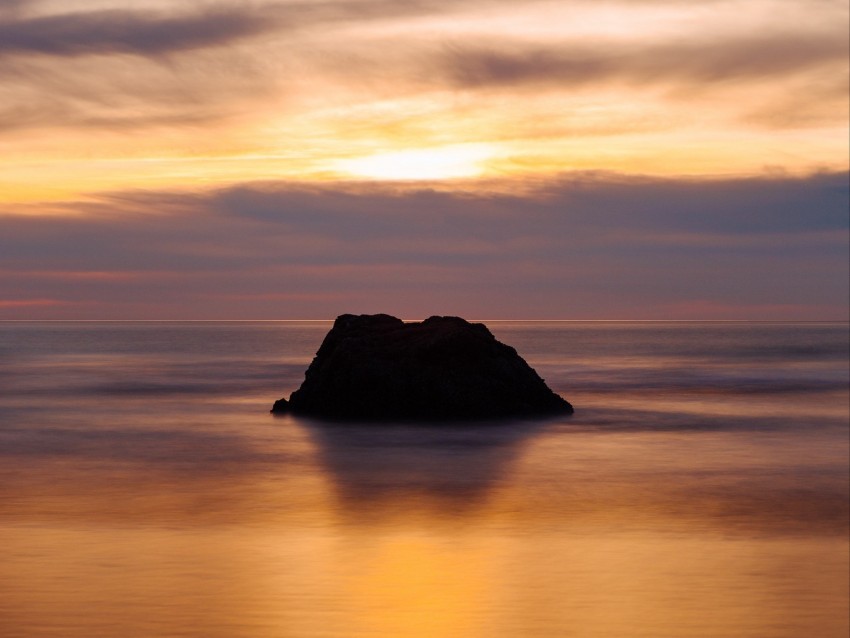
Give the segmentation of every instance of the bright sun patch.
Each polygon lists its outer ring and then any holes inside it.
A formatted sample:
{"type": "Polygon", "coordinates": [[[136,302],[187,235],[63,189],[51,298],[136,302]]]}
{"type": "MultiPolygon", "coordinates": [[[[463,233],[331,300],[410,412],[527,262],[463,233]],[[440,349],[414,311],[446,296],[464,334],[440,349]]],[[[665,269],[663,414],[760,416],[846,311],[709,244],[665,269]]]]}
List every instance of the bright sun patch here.
{"type": "Polygon", "coordinates": [[[374,154],[369,156],[340,160],[333,164],[336,171],[359,177],[383,180],[428,180],[476,177],[483,173],[483,163],[494,155],[492,146],[484,144],[452,146],[374,154]]]}

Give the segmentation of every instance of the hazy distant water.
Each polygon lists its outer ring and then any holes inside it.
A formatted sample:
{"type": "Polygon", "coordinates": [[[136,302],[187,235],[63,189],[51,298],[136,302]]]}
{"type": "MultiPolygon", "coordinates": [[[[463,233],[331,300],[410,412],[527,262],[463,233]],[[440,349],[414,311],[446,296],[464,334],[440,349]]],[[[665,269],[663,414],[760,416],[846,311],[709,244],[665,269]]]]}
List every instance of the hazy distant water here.
{"type": "Polygon", "coordinates": [[[515,422],[493,426],[336,426],[268,415],[271,402],[295,389],[330,323],[6,323],[0,323],[0,637],[449,637],[844,638],[848,631],[848,330],[847,324],[583,323],[489,323],[497,337],[514,346],[576,409],[575,416],[546,422],[515,422]]]}

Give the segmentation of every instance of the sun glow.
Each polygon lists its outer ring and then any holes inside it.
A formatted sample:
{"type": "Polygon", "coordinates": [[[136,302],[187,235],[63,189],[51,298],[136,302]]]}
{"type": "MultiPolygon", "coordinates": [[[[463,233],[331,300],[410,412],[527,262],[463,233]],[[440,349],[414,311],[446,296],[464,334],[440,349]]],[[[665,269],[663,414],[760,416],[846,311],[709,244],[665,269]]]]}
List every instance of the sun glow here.
{"type": "Polygon", "coordinates": [[[387,180],[421,180],[479,177],[485,170],[484,163],[496,154],[491,145],[483,144],[471,144],[381,153],[351,159],[339,160],[334,163],[334,169],[340,172],[363,178],[387,180]]]}

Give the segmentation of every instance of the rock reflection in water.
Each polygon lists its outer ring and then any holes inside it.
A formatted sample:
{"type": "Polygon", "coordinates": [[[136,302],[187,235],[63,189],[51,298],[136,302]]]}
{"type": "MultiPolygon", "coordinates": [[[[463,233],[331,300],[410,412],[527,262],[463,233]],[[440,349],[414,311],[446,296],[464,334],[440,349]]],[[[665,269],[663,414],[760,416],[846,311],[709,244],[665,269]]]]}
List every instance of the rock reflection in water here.
{"type": "Polygon", "coordinates": [[[464,513],[485,503],[491,493],[509,473],[525,446],[546,427],[546,421],[537,420],[468,424],[356,424],[301,420],[299,424],[308,432],[316,447],[317,458],[331,480],[342,512],[349,517],[399,517],[417,510],[426,509],[438,514],[464,513]]]}

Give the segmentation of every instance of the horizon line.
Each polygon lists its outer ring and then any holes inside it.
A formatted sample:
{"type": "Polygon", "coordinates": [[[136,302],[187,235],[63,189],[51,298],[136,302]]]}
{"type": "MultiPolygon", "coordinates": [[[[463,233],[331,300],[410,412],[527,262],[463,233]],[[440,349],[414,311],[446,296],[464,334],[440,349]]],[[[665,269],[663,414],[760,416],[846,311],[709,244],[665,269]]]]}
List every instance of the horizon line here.
{"type": "MultiPolygon", "coordinates": [[[[850,318],[846,319],[656,319],[544,319],[478,318],[464,319],[470,322],[480,322],[567,323],[709,323],[850,323],[850,318]]],[[[283,319],[109,319],[0,319],[0,323],[29,323],[40,322],[63,323],[221,323],[229,322],[276,323],[324,323],[336,321],[335,318],[283,319]]],[[[402,322],[420,322],[429,317],[422,318],[402,318],[402,322]]],[[[428,315],[432,316],[458,316],[456,315],[428,315]]]]}

